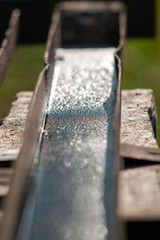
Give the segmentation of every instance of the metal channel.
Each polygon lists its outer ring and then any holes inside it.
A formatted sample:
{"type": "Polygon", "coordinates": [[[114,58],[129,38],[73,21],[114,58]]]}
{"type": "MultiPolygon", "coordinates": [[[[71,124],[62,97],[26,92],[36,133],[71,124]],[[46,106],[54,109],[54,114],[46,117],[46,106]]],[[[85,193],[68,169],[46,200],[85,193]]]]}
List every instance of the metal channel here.
{"type": "MultiPolygon", "coordinates": [[[[96,4],[101,9],[118,13],[119,24],[118,47],[113,44],[113,48],[59,48],[60,24],[63,10],[70,9],[70,3],[59,5],[53,16],[45,56],[46,67],[41,74],[34,94],[27,124],[24,142],[18,161],[13,183],[4,214],[1,231],[1,240],[18,239],[96,239],[119,239],[120,235],[116,205],[116,201],[118,165],[118,153],[120,114],[121,61],[120,57],[125,31],[125,7],[119,3],[111,4],[96,4]],[[46,126],[43,134],[40,128],[46,126]],[[20,217],[21,221],[19,226],[20,217]]],[[[74,10],[82,11],[83,4],[74,4],[74,10]]],[[[90,9],[95,11],[96,7],[87,3],[90,9]]]]}
{"type": "Polygon", "coordinates": [[[15,48],[17,38],[19,23],[20,15],[20,11],[17,9],[16,9],[12,12],[11,17],[9,22],[9,26],[5,33],[5,37],[1,45],[0,52],[0,85],[1,85],[4,78],[5,74],[6,73],[9,62],[13,54],[13,52],[15,48]]]}

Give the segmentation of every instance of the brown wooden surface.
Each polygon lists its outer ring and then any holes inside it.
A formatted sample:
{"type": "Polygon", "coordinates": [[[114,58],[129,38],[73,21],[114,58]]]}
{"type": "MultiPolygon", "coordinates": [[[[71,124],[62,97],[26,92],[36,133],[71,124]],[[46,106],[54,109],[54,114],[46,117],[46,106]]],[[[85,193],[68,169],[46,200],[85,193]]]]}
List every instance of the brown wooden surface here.
{"type": "Polygon", "coordinates": [[[138,224],[141,222],[160,221],[160,189],[159,185],[160,179],[160,150],[156,138],[156,118],[157,118],[155,102],[153,92],[151,89],[135,89],[133,90],[123,90],[122,97],[121,133],[121,147],[120,152],[123,157],[127,159],[126,169],[120,171],[119,176],[119,196],[118,211],[121,219],[128,222],[135,222],[138,224]]]}
{"type": "Polygon", "coordinates": [[[13,168],[9,167],[11,168],[5,167],[1,167],[0,170],[0,197],[3,197],[7,195],[8,193],[10,184],[13,171],[13,168]]]}
{"type": "Polygon", "coordinates": [[[160,189],[159,185],[160,181],[160,164],[156,165],[152,165],[141,167],[137,167],[121,171],[119,177],[119,214],[122,219],[126,221],[160,221],[160,189]]]}
{"type": "Polygon", "coordinates": [[[160,163],[160,150],[158,147],[157,149],[153,148],[149,148],[141,146],[136,146],[128,144],[121,144],[120,147],[120,156],[124,158],[138,160],[145,161],[149,161],[153,163],[154,162],[160,163]]]}
{"type": "Polygon", "coordinates": [[[12,103],[12,107],[8,116],[4,119],[3,123],[0,127],[0,148],[1,160],[3,156],[6,157],[9,155],[14,154],[12,155],[18,154],[22,144],[23,140],[23,134],[25,126],[27,116],[33,92],[21,92],[17,94],[17,100],[12,103]]]}
{"type": "Polygon", "coordinates": [[[122,99],[123,104],[122,104],[121,127],[121,143],[124,144],[128,144],[136,146],[140,146],[152,148],[158,148],[157,141],[155,138],[156,132],[156,118],[157,120],[156,108],[153,91],[150,89],[135,89],[133,90],[123,90],[122,99]]]}

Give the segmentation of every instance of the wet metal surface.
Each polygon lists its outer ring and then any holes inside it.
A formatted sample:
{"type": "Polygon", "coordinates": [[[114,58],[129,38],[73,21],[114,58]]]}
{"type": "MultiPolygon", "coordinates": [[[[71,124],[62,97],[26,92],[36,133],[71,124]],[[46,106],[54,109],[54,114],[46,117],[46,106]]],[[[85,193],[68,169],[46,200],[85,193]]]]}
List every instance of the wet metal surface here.
{"type": "Polygon", "coordinates": [[[117,82],[117,76],[115,72],[114,52],[114,48],[107,49],[58,49],[56,55],[56,62],[54,68],[53,80],[45,132],[40,155],[33,186],[28,197],[19,232],[17,239],[61,239],[66,239],[75,240],[85,239],[89,240],[106,239],[108,233],[106,220],[107,216],[106,185],[106,168],[107,161],[113,162],[112,152],[114,135],[113,132],[113,124],[117,82]]]}

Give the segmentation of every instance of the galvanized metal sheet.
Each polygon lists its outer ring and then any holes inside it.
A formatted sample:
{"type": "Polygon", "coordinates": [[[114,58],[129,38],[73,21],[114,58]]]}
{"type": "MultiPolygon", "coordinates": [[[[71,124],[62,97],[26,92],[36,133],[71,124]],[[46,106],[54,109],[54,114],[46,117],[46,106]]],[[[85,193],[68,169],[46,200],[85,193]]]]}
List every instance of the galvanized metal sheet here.
{"type": "MultiPolygon", "coordinates": [[[[38,229],[34,224],[33,219],[39,221],[37,213],[38,207],[43,208],[44,204],[41,205],[44,196],[37,202],[39,194],[44,191],[44,181],[41,175],[41,162],[45,161],[45,147],[41,152],[41,157],[38,162],[36,157],[39,150],[39,145],[42,139],[41,130],[46,122],[46,129],[49,127],[45,118],[45,111],[48,104],[48,94],[50,91],[51,75],[54,71],[54,81],[61,72],[57,69],[63,69],[63,66],[58,65],[58,59],[56,59],[56,66],[53,65],[54,60],[54,54],[61,40],[61,24],[63,11],[69,11],[72,4],[72,2],[65,4],[60,4],[56,9],[52,19],[52,23],[50,28],[45,55],[45,62],[46,66],[39,78],[32,101],[25,133],[23,146],[19,156],[10,193],[6,203],[4,218],[3,218],[0,238],[7,240],[14,239],[20,222],[20,229],[18,237],[21,239],[28,239],[35,234],[40,229],[44,222],[43,219],[38,229]],[[26,206],[21,223],[20,219],[25,202],[26,206]],[[36,170],[37,162],[39,167],[36,170]]],[[[96,11],[96,6],[101,11],[109,11],[118,13],[116,16],[119,29],[115,34],[116,46],[114,41],[113,46],[117,47],[114,55],[112,51],[112,60],[115,55],[115,64],[113,61],[113,80],[115,78],[114,84],[110,86],[111,90],[110,95],[104,95],[104,99],[100,102],[101,94],[96,96],[91,94],[91,99],[86,99],[87,101],[92,99],[96,104],[89,104],[84,107],[85,111],[81,109],[77,109],[82,121],[78,120],[78,115],[72,115],[77,112],[74,107],[71,116],[68,117],[68,108],[64,110],[65,116],[63,119],[63,124],[67,119],[65,132],[65,136],[69,136],[74,137],[69,127],[70,121],[69,119],[74,118],[73,124],[73,130],[78,131],[76,130],[80,123],[75,121],[80,121],[83,129],[79,128],[80,132],[77,132],[82,140],[82,148],[85,147],[85,137],[89,139],[89,144],[92,145],[93,137],[100,139],[100,135],[103,139],[107,136],[115,136],[106,142],[106,155],[98,149],[99,153],[107,158],[107,165],[105,161],[99,169],[100,173],[97,172],[95,167],[91,165],[91,171],[95,170],[96,175],[101,187],[105,182],[105,190],[101,197],[101,207],[104,203],[104,208],[107,214],[99,213],[98,217],[105,226],[107,219],[108,239],[117,239],[120,235],[117,226],[118,219],[116,209],[116,196],[118,160],[118,142],[120,118],[120,107],[121,67],[121,62],[120,58],[122,49],[125,32],[125,8],[123,4],[119,3],[108,4],[100,2],[101,3],[88,4],[87,11],[96,11]],[[108,156],[114,156],[114,161],[108,161],[108,156]],[[91,123],[95,121],[97,127],[93,127],[91,123]],[[84,130],[85,126],[88,128],[87,135],[84,130]],[[104,133],[101,128],[101,127],[104,127],[104,133]],[[102,125],[99,120],[102,119],[102,125]]],[[[101,57],[96,58],[90,56],[87,67],[91,64],[92,68],[101,63],[101,57]],[[94,65],[92,59],[97,59],[94,65]]],[[[48,115],[48,123],[51,116],[54,124],[58,127],[59,122],[55,121],[57,117],[55,112],[48,115]]],[[[71,152],[73,145],[66,142],[67,138],[64,137],[64,145],[71,146],[67,149],[71,152]]],[[[77,3],[74,7],[77,11],[82,11],[82,4],[77,3]]],[[[46,167],[46,171],[43,175],[47,182],[48,176],[46,167]]],[[[53,90],[58,88],[59,76],[57,79],[57,87],[53,84],[53,90]]],[[[103,91],[98,84],[97,93],[103,91]]],[[[91,157],[94,152],[94,143],[91,149],[91,157]]],[[[47,222],[52,230],[52,224],[47,219],[45,225],[47,222]]],[[[108,26],[112,21],[113,13],[109,19],[108,26]]],[[[44,145],[47,145],[46,136],[44,134],[44,145]]],[[[79,66],[83,66],[81,57],[79,60],[79,66]]],[[[55,197],[52,190],[49,198],[55,197]]],[[[107,90],[107,79],[103,87],[107,90]]],[[[106,227],[103,233],[105,237],[107,232],[106,227]]],[[[43,233],[48,231],[47,224],[43,233]]],[[[90,232],[94,229],[94,225],[91,225],[90,232]]],[[[58,137],[55,129],[52,133],[58,137]]],[[[81,99],[77,102],[81,107],[81,99]]],[[[62,150],[62,145],[56,145],[62,150]]],[[[53,236],[59,236],[57,231],[53,236]]],[[[69,172],[64,181],[70,176],[69,172]]],[[[66,238],[62,233],[61,238],[66,238]]],[[[98,144],[100,150],[102,144],[98,144]]],[[[95,164],[100,160],[94,160],[95,164]]],[[[52,175],[53,181],[56,175],[52,175]]],[[[89,75],[87,81],[91,80],[89,75]]],[[[67,165],[63,166],[68,170],[67,165]]],[[[39,238],[42,237],[39,231],[39,238]]],[[[88,53],[83,60],[88,57],[88,53]]],[[[78,58],[74,56],[74,61],[78,58]]],[[[74,139],[78,142],[78,137],[74,139]]],[[[76,180],[76,170],[74,177],[76,180]]],[[[63,161],[58,164],[62,165],[63,161]]],[[[83,178],[83,171],[81,171],[83,178]]],[[[108,46],[106,42],[105,46],[108,46]]],[[[52,138],[52,134],[49,136],[52,138]]],[[[91,182],[94,186],[94,182],[91,182]]],[[[52,238],[52,232],[50,232],[52,238]]]]}
{"type": "Polygon", "coordinates": [[[104,239],[107,234],[106,212],[107,206],[106,195],[106,162],[114,160],[114,146],[107,142],[114,143],[113,124],[117,83],[117,76],[115,71],[114,48],[109,49],[58,49],[56,56],[57,60],[54,69],[52,88],[50,99],[50,104],[48,110],[48,117],[36,177],[36,182],[31,192],[23,219],[18,239],[26,239],[26,225],[30,224],[30,228],[27,234],[27,239],[96,239],[104,239]],[[29,216],[30,208],[34,211],[29,216]],[[33,209],[32,205],[35,205],[33,209]]]}

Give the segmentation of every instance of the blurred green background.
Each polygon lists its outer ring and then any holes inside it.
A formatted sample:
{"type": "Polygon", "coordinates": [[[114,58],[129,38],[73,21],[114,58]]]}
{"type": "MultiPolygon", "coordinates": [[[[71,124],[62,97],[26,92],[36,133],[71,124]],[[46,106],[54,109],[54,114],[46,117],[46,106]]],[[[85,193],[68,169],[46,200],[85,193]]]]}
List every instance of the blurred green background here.
{"type": "Polygon", "coordinates": [[[44,66],[43,59],[43,57],[45,49],[45,44],[28,44],[24,45],[20,44],[19,46],[18,44],[7,72],[4,80],[0,89],[0,119],[3,119],[8,113],[11,106],[12,101],[15,100],[16,94],[16,93],[20,91],[24,91],[33,90],[37,81],[39,75],[44,66]]]}
{"type": "MultiPolygon", "coordinates": [[[[157,108],[158,117],[160,120],[160,93],[159,95],[160,87],[160,1],[158,0],[156,2],[156,31],[157,33],[155,38],[132,38],[126,39],[124,51],[123,85],[121,86],[125,89],[142,88],[150,88],[154,90],[157,108]]],[[[45,49],[45,44],[19,44],[17,47],[1,88],[0,89],[0,118],[3,119],[8,113],[12,102],[15,98],[17,92],[22,91],[33,90],[38,78],[39,74],[42,69],[44,65],[43,61],[43,57],[45,49]]],[[[159,120],[158,125],[158,129],[159,143],[160,141],[160,122],[159,120]]]]}

